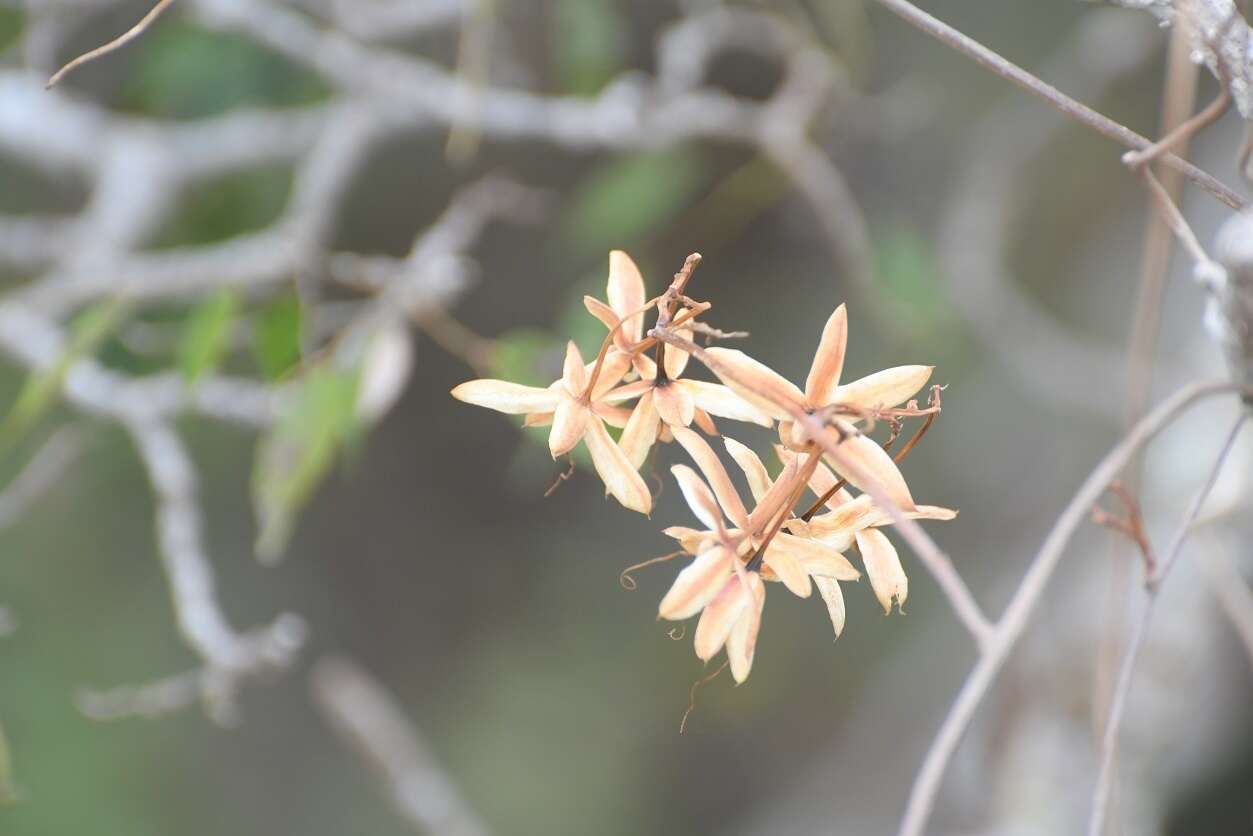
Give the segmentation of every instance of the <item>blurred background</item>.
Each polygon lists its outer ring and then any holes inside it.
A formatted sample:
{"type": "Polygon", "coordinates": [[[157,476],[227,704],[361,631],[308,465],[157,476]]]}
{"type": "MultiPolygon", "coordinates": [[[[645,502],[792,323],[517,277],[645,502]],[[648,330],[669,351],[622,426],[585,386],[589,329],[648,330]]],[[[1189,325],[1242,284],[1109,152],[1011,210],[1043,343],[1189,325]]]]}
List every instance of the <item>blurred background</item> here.
{"type": "MultiPolygon", "coordinates": [[[[676,564],[641,570],[635,592],[619,586],[620,570],[672,548],[659,529],[691,520],[665,470],[679,455],[660,451],[664,487],[650,521],[605,502],[589,466],[544,498],[563,467],[518,420],[452,401],[450,387],[484,374],[543,384],[556,376],[567,336],[593,355],[604,333],[580,300],[603,295],[609,248],[631,252],[655,294],[691,251],[704,254],[691,293],[714,302],[712,325],[751,331],[745,350],[800,381],[826,318],[840,301],[850,304],[849,376],[904,363],[935,364],[945,411],[904,469],[919,500],[961,509],[956,522],[928,525],[989,613],[999,613],[1058,512],[1125,424],[1131,394],[1128,349],[1148,209],[1144,189],[1119,163],[1120,152],[863,0],[628,2],[621,0],[192,0],[174,5],[138,40],[42,89],[58,65],[128,29],[151,8],[146,2],[60,0],[0,5],[0,321],[3,484],[12,486],[50,442],[62,458],[34,502],[0,493],[0,716],[5,834],[401,834],[415,831],[376,772],[327,722],[309,675],[320,658],[347,657],[384,687],[467,805],[493,833],[893,833],[919,761],[976,654],[934,583],[898,540],[912,584],[906,613],[884,617],[866,583],[847,585],[848,627],[835,644],[820,600],[771,596],[751,679],[736,688],[725,674],[702,688],[682,736],[678,725],[703,666],[654,614],[676,564]],[[241,683],[234,712],[201,711],[195,681],[206,662],[180,638],[156,527],[159,509],[132,424],[57,392],[92,358],[105,371],[217,396],[209,380],[242,379],[280,399],[278,428],[222,418],[241,402],[173,410],[168,420],[194,464],[204,547],[228,622],[243,631],[296,612],[308,631],[298,656],[241,683]],[[309,378],[354,335],[395,332],[399,321],[413,366],[389,411],[362,419],[309,378]],[[185,673],[194,685],[153,717],[96,718],[91,697],[185,673]],[[460,241],[411,246],[485,176],[487,224],[460,241]],[[16,329],[24,311],[64,341],[37,364],[16,329]],[[380,288],[410,278],[416,294],[397,301],[380,288]]],[[[1115,811],[1123,833],[1253,833],[1253,681],[1249,656],[1214,593],[1206,552],[1251,573],[1247,433],[1221,478],[1204,524],[1164,592],[1130,704],[1115,811]]],[[[1095,774],[1104,647],[1138,606],[1139,563],[1106,532],[1088,525],[1072,545],[1042,608],[960,750],[931,826],[935,833],[1073,833],[1085,819],[1095,774]]],[[[1143,134],[1157,136],[1169,37],[1148,15],[1087,3],[931,1],[926,9],[1143,134]]],[[[1216,453],[1236,407],[1212,399],[1163,437],[1146,457],[1141,496],[1151,535],[1165,541],[1216,453]]],[[[1150,400],[1193,380],[1224,375],[1221,358],[1200,327],[1203,301],[1180,257],[1167,286],[1150,400]]],[[[1191,158],[1232,184],[1243,125],[1234,112],[1196,139],[1191,158]]],[[[1204,193],[1185,188],[1181,205],[1205,243],[1229,211],[1204,193]]],[[[724,421],[721,429],[765,451],[769,433],[724,421]]],[[[1217,89],[1203,72],[1197,102],[1217,89]]]]}

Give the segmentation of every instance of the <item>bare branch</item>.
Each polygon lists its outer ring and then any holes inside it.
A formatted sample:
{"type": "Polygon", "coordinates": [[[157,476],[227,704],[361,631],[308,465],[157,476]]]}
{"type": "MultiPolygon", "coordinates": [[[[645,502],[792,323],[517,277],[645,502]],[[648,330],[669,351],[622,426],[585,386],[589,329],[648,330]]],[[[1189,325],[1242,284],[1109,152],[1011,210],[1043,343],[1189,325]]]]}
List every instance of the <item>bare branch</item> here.
{"type": "Polygon", "coordinates": [[[1138,454],[1141,449],[1181,413],[1198,401],[1221,394],[1253,394],[1253,388],[1225,382],[1194,383],[1175,393],[1146,415],[1097,465],[1057,519],[994,629],[978,660],[965,681],[929,749],[914,782],[899,832],[901,836],[922,836],[950,760],[971,722],[977,709],[1021,636],[1065,550],[1073,533],[1084,520],[1088,510],[1122,469],[1138,454]]]}
{"type": "MultiPolygon", "coordinates": [[[[178,435],[163,420],[134,416],[124,421],[146,468],[155,495],[158,548],[166,572],[180,633],[193,651],[205,661],[205,671],[199,680],[206,689],[205,704],[219,706],[210,716],[227,723],[234,715],[233,697],[240,681],[291,666],[303,643],[306,630],[303,620],[292,614],[280,614],[270,626],[249,634],[236,633],[220,609],[213,571],[203,547],[193,465],[178,435]]],[[[167,684],[130,691],[130,699],[142,706],[163,701],[169,704],[171,687],[167,684]]],[[[98,698],[92,703],[99,711],[122,714],[118,708],[102,709],[128,700],[116,697],[98,698]]],[[[141,707],[124,713],[146,713],[141,707]]]]}
{"type": "Polygon", "coordinates": [[[56,484],[82,453],[83,441],[80,431],[74,427],[63,427],[55,432],[30,459],[14,481],[0,495],[0,529],[12,526],[50,489],[56,484]]]}
{"type": "MultiPolygon", "coordinates": [[[[974,60],[982,66],[1048,103],[1064,114],[1101,134],[1134,150],[1144,150],[1152,145],[1151,141],[1070,97],[981,44],[916,7],[907,0],[877,0],[880,4],[912,25],[974,60]]],[[[1195,183],[1232,208],[1243,209],[1247,201],[1213,176],[1173,154],[1163,153],[1160,158],[1163,163],[1181,172],[1195,183]]]]}
{"type": "Polygon", "coordinates": [[[1136,662],[1143,645],[1161,585],[1180,554],[1184,543],[1204,503],[1214,486],[1247,416],[1241,414],[1230,431],[1207,478],[1189,506],[1164,558],[1146,584],[1148,599],[1134,627],[1110,704],[1108,717],[1104,725],[1099,775],[1094,792],[1092,809],[1088,827],[1088,836],[1103,836],[1109,801],[1114,782],[1118,737],[1126,704],[1128,700],[1136,662]]]}
{"type": "Polygon", "coordinates": [[[419,832],[445,834],[452,836],[479,836],[489,831],[470,808],[394,700],[377,681],[346,658],[324,658],[317,663],[312,676],[313,695],[326,720],[387,785],[398,813],[419,832]]]}

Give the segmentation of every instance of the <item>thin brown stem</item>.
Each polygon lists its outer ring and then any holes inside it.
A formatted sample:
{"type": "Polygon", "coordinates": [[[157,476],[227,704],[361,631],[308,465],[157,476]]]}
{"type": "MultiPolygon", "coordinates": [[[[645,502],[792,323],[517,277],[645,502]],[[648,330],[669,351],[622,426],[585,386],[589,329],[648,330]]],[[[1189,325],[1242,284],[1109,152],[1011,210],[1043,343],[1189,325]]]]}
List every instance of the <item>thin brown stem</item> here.
{"type": "Polygon", "coordinates": [[[767,549],[786,521],[792,514],[793,508],[803,495],[809,479],[814,473],[821,458],[816,449],[810,444],[810,458],[806,463],[803,470],[797,470],[797,484],[781,509],[771,528],[745,567],[750,571],[758,571],[764,561],[767,549]]]}
{"type": "MultiPolygon", "coordinates": [[[[904,448],[893,458],[898,465],[910,453],[933,423],[939,411],[929,413],[924,422],[911,438],[904,448]]],[[[801,519],[807,522],[841,489],[849,483],[846,479],[842,479],[827,491],[802,515],[801,519]]],[[[894,426],[893,435],[882,446],[885,451],[889,451],[896,439],[898,432],[894,426]]]]}
{"type": "Polygon", "coordinates": [[[619,580],[622,587],[629,591],[633,591],[638,587],[632,573],[644,568],[671,560],[681,556],[686,553],[682,550],[678,550],[667,554],[652,558],[627,567],[621,572],[619,580]]]}
{"type": "Polygon", "coordinates": [[[1232,99],[1229,89],[1224,86],[1218,96],[1199,112],[1179,125],[1148,147],[1138,151],[1129,151],[1123,155],[1123,162],[1130,167],[1137,168],[1144,166],[1177,145],[1188,140],[1196,133],[1219,119],[1231,107],[1232,99]]]}
{"type": "MultiPolygon", "coordinates": [[[[612,346],[615,336],[630,319],[646,312],[658,302],[659,297],[648,302],[642,307],[625,317],[620,318],[618,322],[608,332],[597,355],[596,362],[581,397],[584,402],[590,401],[591,394],[597,382],[609,350],[612,346]]],[[[633,346],[632,353],[639,353],[639,349],[633,346]]]]}
{"type": "Polygon", "coordinates": [[[689,704],[682,717],[679,729],[680,734],[684,733],[687,720],[696,707],[696,695],[699,688],[716,678],[719,675],[729,666],[729,660],[724,660],[722,664],[711,673],[699,679],[693,683],[689,692],[689,704]]]}

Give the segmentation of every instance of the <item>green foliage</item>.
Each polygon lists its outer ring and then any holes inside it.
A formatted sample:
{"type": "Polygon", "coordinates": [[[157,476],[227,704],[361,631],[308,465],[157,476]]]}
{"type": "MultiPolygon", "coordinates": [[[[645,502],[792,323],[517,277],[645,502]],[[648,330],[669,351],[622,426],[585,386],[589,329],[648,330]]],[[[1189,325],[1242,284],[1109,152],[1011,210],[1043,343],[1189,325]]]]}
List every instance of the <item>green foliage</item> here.
{"type": "Polygon", "coordinates": [[[877,271],[881,282],[880,286],[893,309],[894,314],[902,319],[909,331],[916,333],[942,328],[952,319],[953,312],[946,302],[936,258],[928,241],[914,227],[897,224],[876,243],[875,251],[877,271]]]}
{"type": "Polygon", "coordinates": [[[193,190],[185,195],[157,238],[156,247],[161,248],[202,245],[228,239],[235,236],[264,229],[279,218],[287,202],[292,184],[292,171],[285,166],[267,166],[231,173],[193,190]]]}
{"type": "Polygon", "coordinates": [[[253,499],[260,526],[256,548],[260,558],[271,561],[278,558],[288,542],[297,514],[329,471],[341,450],[357,437],[360,428],[356,414],[358,372],[315,365],[302,380],[292,408],[260,442],[253,471],[253,499]]]}
{"type": "Polygon", "coordinates": [[[194,383],[203,375],[217,368],[229,348],[230,338],[239,308],[239,298],[235,291],[228,288],[221,290],[205,299],[191,309],[182,333],[178,349],[177,363],[180,370],[189,383],[194,383]]]}
{"type": "Polygon", "coordinates": [[[706,180],[700,156],[687,148],[643,153],[613,160],[599,167],[576,188],[563,224],[563,231],[575,250],[586,258],[614,247],[623,247],[665,225],[687,203],[706,180]]]}
{"type": "Polygon", "coordinates": [[[14,44],[23,33],[25,26],[25,13],[23,9],[19,8],[0,7],[0,52],[14,44]]]}
{"type": "Polygon", "coordinates": [[[255,360],[262,373],[269,379],[274,380],[285,376],[299,364],[302,358],[302,347],[304,323],[303,310],[298,296],[293,292],[280,297],[264,307],[258,312],[255,322],[253,343],[255,360]]]}
{"type": "Polygon", "coordinates": [[[13,803],[17,796],[13,782],[13,769],[10,748],[2,726],[0,728],[0,805],[13,803]]]}
{"type": "Polygon", "coordinates": [[[61,355],[50,367],[32,372],[25,381],[12,407],[0,427],[0,450],[7,449],[39,420],[55,403],[70,367],[78,360],[94,353],[105,339],[116,330],[130,306],[119,296],[87,308],[71,323],[68,343],[61,355]]]}
{"type": "Polygon", "coordinates": [[[135,67],[123,97],[125,106],[157,117],[186,119],[210,116],[234,108],[253,106],[294,106],[305,105],[327,98],[330,90],[320,78],[244,37],[205,29],[173,20],[161,22],[146,35],[135,59],[135,67]]]}
{"type": "Polygon", "coordinates": [[[552,18],[554,55],[557,74],[563,89],[572,94],[586,96],[595,95],[620,69],[623,63],[623,51],[620,36],[621,24],[615,12],[613,0],[557,0],[552,18]]]}
{"type": "Polygon", "coordinates": [[[552,382],[552,377],[545,377],[541,370],[544,365],[543,360],[545,356],[561,357],[562,343],[554,333],[538,329],[515,329],[500,336],[495,342],[495,349],[492,356],[491,374],[498,378],[533,386],[545,386],[552,382]]]}

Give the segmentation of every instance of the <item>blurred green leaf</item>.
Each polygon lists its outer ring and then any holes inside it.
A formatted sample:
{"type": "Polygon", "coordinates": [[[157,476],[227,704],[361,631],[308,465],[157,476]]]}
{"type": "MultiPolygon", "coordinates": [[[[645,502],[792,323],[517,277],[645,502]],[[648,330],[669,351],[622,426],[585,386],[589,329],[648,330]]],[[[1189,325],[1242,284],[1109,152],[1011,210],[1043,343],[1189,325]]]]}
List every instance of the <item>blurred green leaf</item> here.
{"type": "Polygon", "coordinates": [[[543,373],[544,359],[555,357],[559,369],[562,343],[558,336],[550,332],[538,329],[517,329],[508,332],[496,339],[492,359],[491,373],[498,378],[532,386],[548,386],[554,378],[543,373]]]}
{"type": "Polygon", "coordinates": [[[619,70],[623,64],[622,43],[619,33],[622,25],[617,16],[613,0],[557,0],[552,18],[554,30],[553,45],[558,77],[564,90],[572,94],[586,96],[595,95],[619,70]]]}
{"type": "Polygon", "coordinates": [[[275,560],[286,546],[297,514],[329,471],[342,448],[356,437],[360,428],[356,413],[358,372],[316,366],[301,381],[294,405],[278,424],[260,441],[253,473],[253,499],[260,527],[256,548],[259,556],[266,560],[275,560]]]}
{"type": "Polygon", "coordinates": [[[329,97],[330,89],[319,77],[256,43],[239,35],[210,30],[175,20],[160,21],[142,40],[123,100],[125,107],[158,117],[182,119],[205,117],[238,107],[295,106],[306,105],[329,97]]]}
{"type": "Polygon", "coordinates": [[[605,269],[589,275],[570,286],[567,298],[558,316],[556,329],[565,339],[558,342],[556,365],[557,377],[561,372],[561,364],[564,357],[565,340],[574,340],[586,362],[591,362],[596,356],[608,333],[605,325],[589,313],[583,302],[584,296],[590,295],[605,301],[606,294],[607,262],[605,269]]]}
{"type": "Polygon", "coordinates": [[[676,149],[667,151],[638,154],[611,161],[599,167],[576,188],[562,223],[564,234],[581,256],[603,254],[612,247],[621,247],[669,223],[705,182],[705,169],[699,156],[689,150],[676,149]]]}
{"type": "Polygon", "coordinates": [[[283,377],[298,365],[302,359],[303,321],[303,310],[298,296],[294,292],[278,298],[261,309],[256,317],[254,331],[254,355],[259,368],[267,378],[273,380],[283,377]]]}
{"type": "Polygon", "coordinates": [[[187,380],[193,383],[203,375],[217,368],[227,351],[239,307],[238,295],[227,287],[208,297],[192,308],[182,333],[178,350],[178,367],[187,380]]]}
{"type": "Polygon", "coordinates": [[[284,166],[265,166],[236,172],[197,186],[184,195],[170,218],[166,221],[153,246],[158,249],[209,244],[266,228],[278,220],[287,202],[292,184],[292,171],[284,166]]]}
{"type": "Polygon", "coordinates": [[[18,8],[0,7],[0,51],[5,50],[17,41],[23,32],[25,24],[25,14],[23,9],[18,8]]]}
{"type": "Polygon", "coordinates": [[[49,368],[32,372],[26,379],[12,407],[0,427],[0,450],[6,449],[41,418],[55,403],[70,367],[78,360],[95,352],[102,342],[118,327],[130,306],[120,296],[109,300],[98,303],[79,314],[71,324],[68,342],[60,357],[49,368]]]}
{"type": "Polygon", "coordinates": [[[914,227],[899,224],[890,228],[887,234],[876,242],[875,250],[877,270],[880,280],[880,287],[897,315],[902,318],[910,331],[921,331],[943,327],[953,314],[942,286],[937,260],[929,242],[914,227]]]}
{"type": "Polygon", "coordinates": [[[14,786],[12,760],[9,745],[2,726],[0,726],[0,805],[13,803],[18,798],[14,786]]]}

